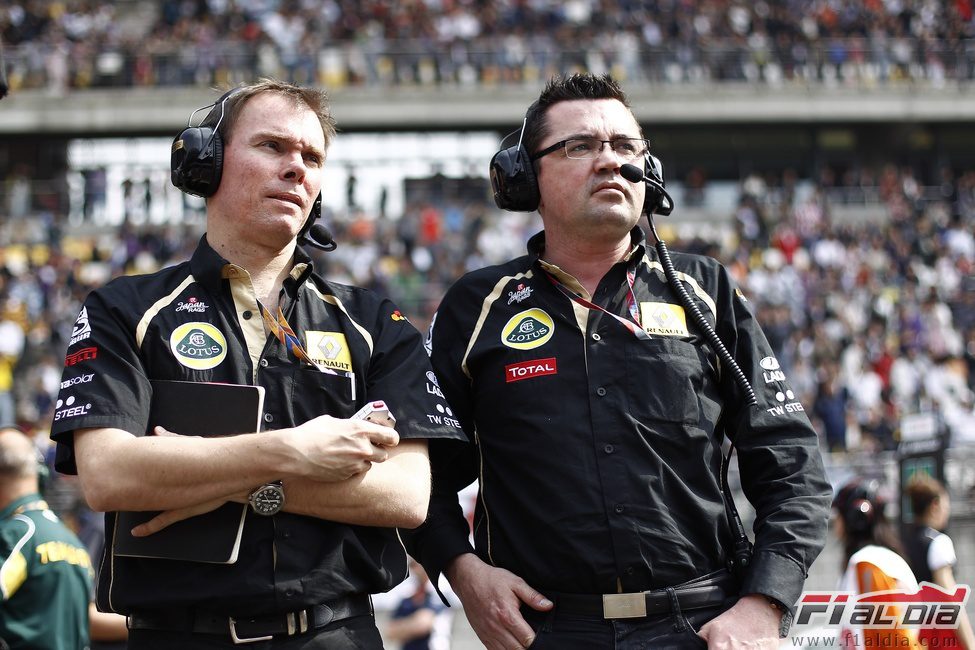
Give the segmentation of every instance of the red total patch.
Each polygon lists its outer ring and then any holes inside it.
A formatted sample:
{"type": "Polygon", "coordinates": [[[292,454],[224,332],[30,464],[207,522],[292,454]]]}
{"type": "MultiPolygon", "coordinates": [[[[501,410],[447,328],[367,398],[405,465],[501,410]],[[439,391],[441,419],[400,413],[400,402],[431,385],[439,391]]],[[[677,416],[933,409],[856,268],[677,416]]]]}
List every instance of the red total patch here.
{"type": "Polygon", "coordinates": [[[557,368],[556,357],[527,361],[505,366],[505,375],[506,383],[509,383],[541,376],[557,374],[557,368]]]}

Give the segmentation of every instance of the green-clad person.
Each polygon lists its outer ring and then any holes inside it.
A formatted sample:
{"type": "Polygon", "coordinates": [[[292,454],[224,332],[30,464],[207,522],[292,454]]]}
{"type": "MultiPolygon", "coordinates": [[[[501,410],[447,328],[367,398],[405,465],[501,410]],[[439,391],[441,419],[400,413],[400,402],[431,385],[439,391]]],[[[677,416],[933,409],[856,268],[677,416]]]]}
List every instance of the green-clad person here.
{"type": "Polygon", "coordinates": [[[16,428],[0,427],[0,637],[11,649],[76,650],[89,647],[89,604],[91,599],[93,575],[89,554],[78,538],[52,512],[39,492],[39,456],[31,440],[16,428]]]}

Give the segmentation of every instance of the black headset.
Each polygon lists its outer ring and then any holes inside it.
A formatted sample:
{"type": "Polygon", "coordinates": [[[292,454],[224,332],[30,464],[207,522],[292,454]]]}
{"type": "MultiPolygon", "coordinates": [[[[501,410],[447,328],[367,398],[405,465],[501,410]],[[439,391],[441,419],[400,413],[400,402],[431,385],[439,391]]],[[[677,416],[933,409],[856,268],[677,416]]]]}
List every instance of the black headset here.
{"type": "MultiPolygon", "coordinates": [[[[522,143],[526,122],[520,130],[510,133],[501,140],[502,148],[490,160],[490,175],[495,203],[500,209],[519,212],[532,212],[538,208],[540,197],[536,174],[531,156],[522,143]],[[517,145],[505,148],[503,144],[516,134],[519,135],[517,145]]],[[[665,193],[656,188],[650,183],[646,183],[644,210],[648,215],[656,213],[667,215],[671,213],[674,206],[665,193]]],[[[648,152],[644,160],[644,173],[662,188],[664,184],[662,163],[648,152]]]]}
{"type": "MultiPolygon", "coordinates": [[[[215,194],[221,181],[224,152],[224,144],[219,129],[226,112],[226,102],[242,88],[238,87],[227,92],[214,103],[194,110],[188,121],[188,125],[174,139],[171,150],[171,181],[175,187],[191,195],[207,198],[215,194]],[[198,126],[189,126],[195,114],[207,108],[212,109],[198,126]],[[219,116],[214,115],[219,108],[219,116]]],[[[324,226],[316,223],[322,212],[322,196],[319,192],[308,218],[298,234],[298,242],[327,251],[334,250],[337,246],[329,230],[324,226]]]]}

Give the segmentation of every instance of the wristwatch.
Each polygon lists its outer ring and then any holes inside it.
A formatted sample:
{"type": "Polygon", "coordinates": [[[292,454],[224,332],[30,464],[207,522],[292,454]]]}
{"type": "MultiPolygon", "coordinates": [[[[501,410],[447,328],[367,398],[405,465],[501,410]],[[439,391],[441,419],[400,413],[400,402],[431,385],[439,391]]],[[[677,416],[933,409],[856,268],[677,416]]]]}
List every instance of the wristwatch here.
{"type": "Polygon", "coordinates": [[[269,516],[274,515],[281,511],[285,503],[285,499],[282,481],[276,481],[262,485],[249,495],[248,501],[253,511],[257,514],[264,516],[269,516]]]}

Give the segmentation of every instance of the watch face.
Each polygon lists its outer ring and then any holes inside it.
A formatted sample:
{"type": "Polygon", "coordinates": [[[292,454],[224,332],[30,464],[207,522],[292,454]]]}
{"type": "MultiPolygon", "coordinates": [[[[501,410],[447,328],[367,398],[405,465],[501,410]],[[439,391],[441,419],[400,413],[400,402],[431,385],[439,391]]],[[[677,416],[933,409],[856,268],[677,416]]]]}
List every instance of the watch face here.
{"type": "Polygon", "coordinates": [[[271,515],[275,514],[281,510],[284,504],[284,498],[283,489],[277,485],[265,485],[253,493],[250,498],[250,504],[255,512],[262,515],[271,515]]]}

